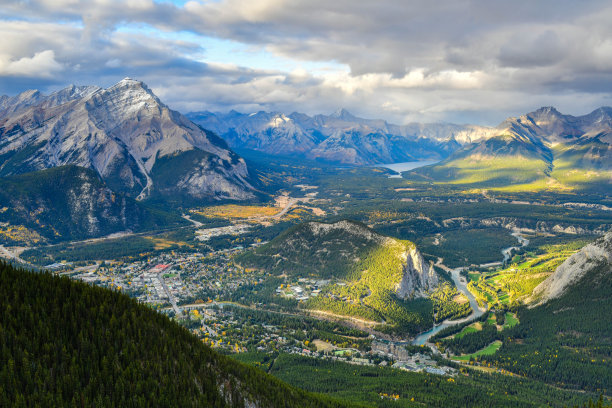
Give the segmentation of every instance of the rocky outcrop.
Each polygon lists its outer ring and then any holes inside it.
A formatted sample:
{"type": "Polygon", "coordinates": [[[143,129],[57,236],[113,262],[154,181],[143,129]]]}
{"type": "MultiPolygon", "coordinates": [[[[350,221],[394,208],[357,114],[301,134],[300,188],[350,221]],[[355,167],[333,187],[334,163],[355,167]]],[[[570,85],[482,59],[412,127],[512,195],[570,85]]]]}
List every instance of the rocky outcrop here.
{"type": "Polygon", "coordinates": [[[535,288],[531,296],[530,301],[536,305],[544,303],[551,299],[557,298],[564,294],[570,287],[582,279],[592,270],[596,268],[607,268],[612,275],[612,231],[608,233],[594,242],[585,246],[581,250],[570,257],[556,269],[554,273],[535,288]]]}
{"type": "Polygon", "coordinates": [[[435,289],[440,284],[438,276],[431,264],[427,263],[423,258],[421,254],[415,246],[404,253],[405,261],[404,271],[401,282],[397,285],[396,290],[397,296],[403,299],[418,297],[427,297],[427,292],[435,289]]]}

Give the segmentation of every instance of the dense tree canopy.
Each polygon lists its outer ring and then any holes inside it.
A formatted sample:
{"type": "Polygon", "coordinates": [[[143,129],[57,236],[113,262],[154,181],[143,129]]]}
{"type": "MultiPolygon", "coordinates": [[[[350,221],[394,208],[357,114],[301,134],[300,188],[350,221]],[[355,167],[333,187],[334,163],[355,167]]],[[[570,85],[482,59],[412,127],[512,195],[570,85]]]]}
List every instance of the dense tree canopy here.
{"type": "Polygon", "coordinates": [[[186,407],[191,406],[210,407],[243,406],[249,401],[268,407],[339,407],[341,403],[291,387],[257,369],[242,364],[219,354],[203,344],[185,328],[122,294],[46,274],[31,273],[0,263],[0,407],[57,406],[186,407]]]}

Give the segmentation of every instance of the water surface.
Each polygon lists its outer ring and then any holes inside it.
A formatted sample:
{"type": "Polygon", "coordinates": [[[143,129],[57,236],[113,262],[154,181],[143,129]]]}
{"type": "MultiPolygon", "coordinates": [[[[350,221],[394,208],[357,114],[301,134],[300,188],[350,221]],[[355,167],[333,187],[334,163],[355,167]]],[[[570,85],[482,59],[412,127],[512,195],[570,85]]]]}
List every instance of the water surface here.
{"type": "Polygon", "coordinates": [[[393,178],[401,178],[401,172],[412,170],[417,168],[434,164],[439,162],[441,160],[424,160],[420,161],[415,161],[396,163],[378,164],[373,167],[380,167],[387,168],[394,171],[398,173],[388,177],[393,178]]]}

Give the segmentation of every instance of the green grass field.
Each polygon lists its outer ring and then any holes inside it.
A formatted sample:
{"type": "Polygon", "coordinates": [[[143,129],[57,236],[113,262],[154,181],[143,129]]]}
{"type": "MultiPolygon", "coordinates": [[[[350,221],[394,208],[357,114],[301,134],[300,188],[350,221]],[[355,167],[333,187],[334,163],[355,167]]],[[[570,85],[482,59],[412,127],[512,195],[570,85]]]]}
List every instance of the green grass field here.
{"type": "Polygon", "coordinates": [[[493,355],[498,351],[502,344],[502,341],[496,340],[485,348],[474,353],[469,354],[461,356],[452,357],[453,360],[462,361],[468,361],[472,358],[476,358],[480,356],[489,355],[493,355]]]}
{"type": "Polygon", "coordinates": [[[506,312],[505,317],[505,322],[503,326],[504,329],[511,328],[518,324],[520,322],[519,321],[515,314],[508,312],[506,312]]]}
{"type": "Polygon", "coordinates": [[[467,326],[459,333],[454,336],[456,338],[461,338],[467,334],[479,331],[478,329],[472,326],[467,326]]]}

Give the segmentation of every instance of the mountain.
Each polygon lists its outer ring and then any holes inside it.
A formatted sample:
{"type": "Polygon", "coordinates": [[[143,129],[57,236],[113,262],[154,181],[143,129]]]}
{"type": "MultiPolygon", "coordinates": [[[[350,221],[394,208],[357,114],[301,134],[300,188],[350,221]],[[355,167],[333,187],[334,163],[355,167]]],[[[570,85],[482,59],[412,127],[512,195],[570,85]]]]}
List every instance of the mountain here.
{"type": "Polygon", "coordinates": [[[504,343],[499,351],[491,360],[491,366],[496,366],[526,377],[536,378],[561,387],[592,391],[605,394],[612,388],[612,365],[610,361],[612,354],[612,317],[610,311],[612,292],[612,232],[608,232],[570,257],[535,289],[530,307],[524,307],[518,310],[519,324],[504,334],[504,343]]]}
{"type": "Polygon", "coordinates": [[[365,265],[360,263],[379,251],[386,251],[398,259],[389,261],[389,270],[385,271],[389,286],[394,288],[395,293],[399,298],[418,297],[425,297],[425,292],[438,286],[438,278],[432,267],[426,263],[420,253],[412,243],[382,236],[361,223],[348,220],[343,220],[333,223],[307,222],[290,229],[270,242],[253,251],[249,258],[244,259],[250,266],[270,261],[274,262],[266,269],[301,277],[314,277],[322,279],[336,278],[344,280],[352,280],[363,278],[360,268],[365,265]],[[397,271],[392,271],[393,267],[399,267],[397,271]]]}
{"type": "Polygon", "coordinates": [[[5,117],[25,110],[30,107],[35,106],[42,108],[51,108],[68,102],[77,99],[85,97],[101,88],[94,86],[79,86],[71,85],[66,88],[53,93],[47,96],[42,94],[37,90],[29,90],[21,93],[13,97],[5,96],[0,96],[0,117],[5,117]]]}
{"type": "Polygon", "coordinates": [[[570,257],[557,268],[554,273],[536,287],[533,292],[532,299],[538,304],[542,304],[561,297],[568,292],[571,292],[573,286],[577,285],[583,280],[588,278],[592,279],[590,283],[597,284],[594,278],[596,274],[600,274],[599,278],[608,281],[612,279],[612,231],[608,233],[596,241],[585,246],[581,250],[570,257]]]}
{"type": "Polygon", "coordinates": [[[42,406],[225,407],[341,407],[349,405],[292,387],[256,368],[247,366],[215,352],[177,323],[121,293],[45,274],[24,272],[0,262],[0,390],[0,406],[42,406]]]}
{"type": "Polygon", "coordinates": [[[107,89],[88,87],[70,87],[45,97],[36,91],[29,91],[12,98],[4,97],[0,100],[0,177],[25,173],[70,164],[95,170],[112,190],[140,199],[156,195],[174,198],[180,196],[201,200],[235,199],[240,200],[252,198],[254,193],[245,161],[228,148],[225,142],[213,133],[202,129],[182,115],[163,104],[144,83],[127,78],[107,89]]]}
{"type": "Polygon", "coordinates": [[[58,240],[91,238],[126,230],[137,231],[148,230],[165,226],[181,224],[183,220],[179,217],[150,209],[124,194],[114,192],[105,185],[96,172],[90,169],[69,165],[19,175],[0,178],[0,222],[34,231],[47,241],[53,242],[58,240]]]}
{"type": "Polygon", "coordinates": [[[268,243],[237,257],[236,261],[245,267],[258,268],[287,277],[289,283],[301,278],[319,280],[323,288],[318,296],[310,298],[304,305],[307,309],[329,312],[341,316],[350,316],[381,323],[379,330],[414,333],[434,323],[431,296],[443,286],[445,291],[450,289],[426,261],[413,243],[382,236],[361,223],[348,220],[331,223],[309,222],[298,225],[286,231],[268,243]]]}
{"type": "Polygon", "coordinates": [[[603,107],[583,116],[574,116],[562,114],[552,107],[544,107],[520,117],[507,119],[497,127],[493,136],[475,143],[471,143],[456,151],[440,163],[410,172],[413,177],[439,181],[448,181],[460,184],[478,184],[490,187],[506,187],[511,184],[533,189],[558,188],[573,188],[585,185],[609,184],[612,178],[612,108],[603,107]]]}
{"type": "Polygon", "coordinates": [[[187,114],[189,118],[203,127],[219,134],[234,148],[257,150],[275,155],[297,156],[306,158],[353,165],[374,164],[444,158],[464,144],[487,137],[490,132],[490,128],[468,125],[440,124],[424,124],[414,123],[402,126],[390,124],[383,120],[373,120],[356,117],[346,110],[342,109],[330,115],[320,115],[310,116],[300,113],[284,114],[276,112],[260,112],[249,114],[244,114],[234,111],[225,114],[208,112],[194,112],[187,114]]]}

